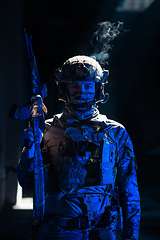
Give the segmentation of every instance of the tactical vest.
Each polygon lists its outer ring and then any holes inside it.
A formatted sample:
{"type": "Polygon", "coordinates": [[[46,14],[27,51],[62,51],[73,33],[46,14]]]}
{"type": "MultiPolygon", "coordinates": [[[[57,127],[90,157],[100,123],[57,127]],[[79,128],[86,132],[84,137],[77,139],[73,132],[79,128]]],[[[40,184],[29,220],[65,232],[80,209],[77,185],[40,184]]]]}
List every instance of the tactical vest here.
{"type": "Polygon", "coordinates": [[[77,189],[90,186],[105,185],[111,184],[113,186],[115,183],[115,178],[116,170],[115,161],[116,143],[112,140],[107,131],[107,126],[104,130],[99,123],[90,122],[90,123],[78,126],[72,126],[67,128],[64,134],[64,138],[59,147],[59,173],[58,171],[59,179],[59,184],[61,189],[69,192],[74,189],[77,189]]]}

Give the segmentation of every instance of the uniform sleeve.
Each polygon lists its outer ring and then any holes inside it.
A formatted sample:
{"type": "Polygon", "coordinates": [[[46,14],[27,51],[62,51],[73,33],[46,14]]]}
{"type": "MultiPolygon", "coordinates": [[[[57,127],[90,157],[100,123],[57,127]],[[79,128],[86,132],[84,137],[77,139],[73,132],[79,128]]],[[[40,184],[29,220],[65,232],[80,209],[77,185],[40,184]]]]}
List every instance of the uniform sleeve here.
{"type": "Polygon", "coordinates": [[[23,151],[21,157],[21,159],[18,164],[17,169],[17,175],[19,183],[21,186],[23,188],[27,190],[32,189],[34,186],[34,180],[33,163],[33,158],[28,158],[28,157],[25,152],[26,151],[23,151]]]}
{"type": "MultiPolygon", "coordinates": [[[[27,190],[34,188],[34,178],[33,161],[34,149],[34,145],[33,143],[32,149],[28,150],[30,149],[25,148],[23,149],[20,161],[19,162],[17,168],[17,175],[19,183],[21,186],[23,188],[27,190]]],[[[42,154],[43,160],[44,165],[47,164],[46,155],[47,150],[44,145],[44,136],[41,143],[42,154]]],[[[51,124],[50,121],[54,119],[49,119],[47,123],[45,125],[46,130],[44,134],[45,137],[45,135],[50,128],[51,124]]]]}
{"type": "Polygon", "coordinates": [[[132,143],[127,133],[125,132],[124,131],[123,136],[120,140],[120,148],[118,152],[118,157],[117,176],[117,180],[116,180],[119,190],[120,202],[121,208],[122,206],[123,220],[123,235],[122,239],[125,240],[130,240],[128,239],[137,240],[139,236],[139,234],[140,214],[141,210],[140,205],[140,198],[138,188],[137,180],[137,176],[136,172],[137,166],[134,154],[133,149],[132,143]]]}

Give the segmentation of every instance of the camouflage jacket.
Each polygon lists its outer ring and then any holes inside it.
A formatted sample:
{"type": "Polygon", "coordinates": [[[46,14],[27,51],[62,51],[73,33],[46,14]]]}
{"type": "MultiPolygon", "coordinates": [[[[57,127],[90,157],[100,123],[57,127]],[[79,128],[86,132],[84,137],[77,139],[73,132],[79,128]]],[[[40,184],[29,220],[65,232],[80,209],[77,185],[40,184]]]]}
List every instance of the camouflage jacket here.
{"type": "MultiPolygon", "coordinates": [[[[70,132],[66,130],[74,127],[75,131],[81,122],[83,126],[89,125],[93,123],[98,125],[102,129],[95,132],[98,134],[93,134],[93,132],[86,134],[85,138],[88,138],[88,142],[95,142],[95,146],[98,138],[101,138],[104,133],[109,142],[113,143],[112,154],[114,151],[114,167],[116,170],[116,174],[114,186],[118,186],[118,190],[120,206],[122,208],[123,222],[123,235],[122,239],[126,240],[131,239],[138,239],[139,234],[140,212],[140,200],[137,181],[137,177],[136,172],[137,166],[134,154],[132,143],[128,134],[125,128],[120,124],[112,120],[107,119],[106,115],[101,115],[95,107],[89,112],[78,113],[76,112],[70,111],[67,109],[64,110],[63,114],[57,115],[52,119],[46,121],[46,130],[47,130],[42,142],[42,152],[44,159],[44,166],[52,165],[55,169],[59,168],[58,156],[60,151],[60,146],[63,150],[63,144],[64,135],[66,136],[70,132]]],[[[34,186],[33,175],[33,170],[32,159],[26,159],[25,152],[23,152],[22,157],[17,169],[17,173],[20,184],[22,187],[28,189],[34,186]]],[[[47,186],[49,188],[48,191],[52,192],[59,192],[57,178],[58,180],[58,175],[57,171],[54,171],[54,174],[49,174],[52,175],[52,183],[47,186]]],[[[105,180],[102,184],[105,185],[105,180]]],[[[84,132],[82,135],[84,136],[84,132]]]]}

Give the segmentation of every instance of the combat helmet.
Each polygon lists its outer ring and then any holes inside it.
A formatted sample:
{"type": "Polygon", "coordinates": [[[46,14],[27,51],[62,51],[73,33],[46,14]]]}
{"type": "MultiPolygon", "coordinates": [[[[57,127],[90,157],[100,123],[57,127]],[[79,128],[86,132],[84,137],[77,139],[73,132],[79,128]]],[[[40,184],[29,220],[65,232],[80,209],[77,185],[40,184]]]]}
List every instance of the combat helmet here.
{"type": "Polygon", "coordinates": [[[95,82],[95,95],[94,102],[91,104],[104,101],[105,97],[104,90],[104,85],[108,82],[107,79],[109,72],[108,70],[103,70],[99,63],[94,59],[94,58],[82,55],[78,55],[68,59],[68,60],[64,62],[61,68],[62,69],[58,69],[55,71],[56,81],[59,87],[59,92],[58,96],[59,100],[61,100],[65,102],[70,102],[69,96],[67,88],[67,82],[82,81],[88,81],[95,82]]]}

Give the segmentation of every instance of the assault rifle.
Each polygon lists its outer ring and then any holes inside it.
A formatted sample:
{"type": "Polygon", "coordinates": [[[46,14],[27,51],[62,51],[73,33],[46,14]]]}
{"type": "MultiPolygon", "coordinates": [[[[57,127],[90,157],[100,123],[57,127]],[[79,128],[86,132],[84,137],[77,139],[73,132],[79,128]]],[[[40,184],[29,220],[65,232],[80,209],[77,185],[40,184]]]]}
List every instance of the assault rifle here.
{"type": "MultiPolygon", "coordinates": [[[[33,161],[34,169],[34,183],[35,187],[34,187],[33,210],[33,219],[43,219],[44,213],[45,200],[44,183],[43,161],[41,153],[40,144],[38,140],[39,134],[38,128],[40,128],[43,132],[45,128],[44,119],[45,121],[44,112],[46,113],[46,109],[43,103],[43,98],[47,96],[46,84],[41,85],[40,78],[38,74],[37,66],[35,56],[34,57],[31,41],[32,36],[28,37],[25,27],[21,32],[23,44],[24,44],[25,60],[25,65],[29,92],[29,96],[31,99],[30,103],[24,106],[20,106],[17,104],[13,104],[9,115],[13,118],[19,120],[30,119],[31,125],[33,130],[35,149],[33,161]],[[33,110],[32,107],[36,105],[36,115],[32,114],[33,110]]],[[[26,147],[31,148],[30,144],[26,142],[26,147]]]]}

